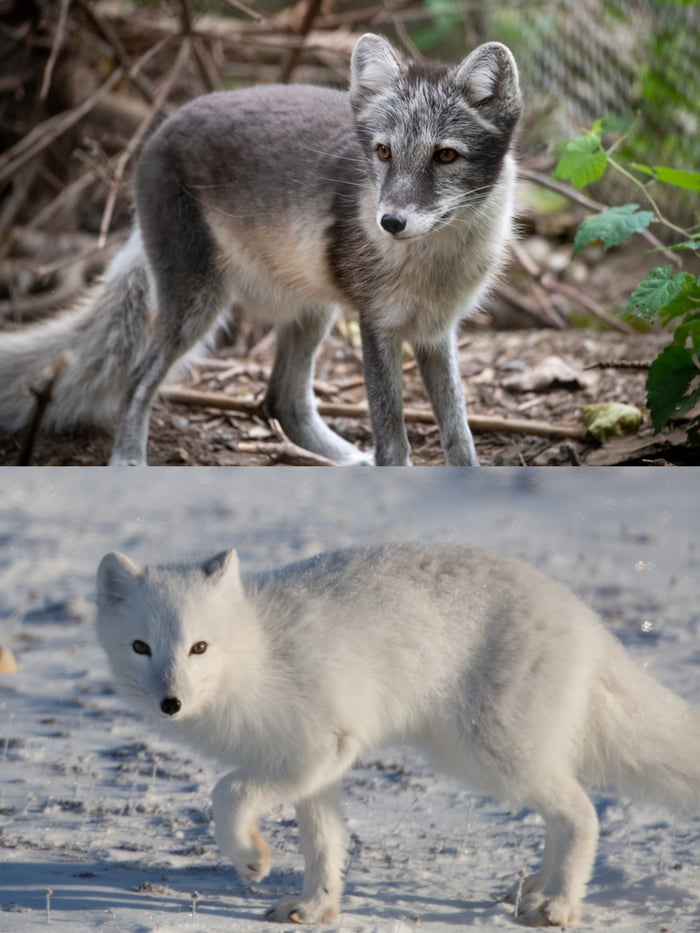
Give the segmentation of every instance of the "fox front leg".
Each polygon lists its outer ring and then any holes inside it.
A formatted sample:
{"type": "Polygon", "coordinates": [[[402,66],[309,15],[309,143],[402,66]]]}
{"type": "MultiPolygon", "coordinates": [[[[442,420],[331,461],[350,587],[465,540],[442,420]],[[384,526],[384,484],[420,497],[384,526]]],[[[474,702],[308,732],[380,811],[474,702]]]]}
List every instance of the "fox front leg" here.
{"type": "Polygon", "coordinates": [[[361,316],[360,320],[364,373],[375,444],[375,462],[377,466],[397,466],[410,465],[410,449],[403,416],[403,376],[401,364],[401,340],[394,336],[383,333],[361,316]]]}
{"type": "Polygon", "coordinates": [[[468,422],[459,368],[456,333],[453,331],[431,344],[416,344],[413,349],[429,396],[440,432],[441,441],[447,464],[455,466],[478,466],[479,461],[468,422]]]}
{"type": "Polygon", "coordinates": [[[220,780],[214,788],[212,799],[216,839],[221,852],[231,860],[238,875],[243,879],[250,881],[260,881],[268,875],[271,867],[271,857],[270,848],[260,832],[257,823],[259,816],[267,807],[263,801],[256,800],[257,795],[249,793],[233,774],[229,774],[220,780]]]}
{"type": "Polygon", "coordinates": [[[296,804],[296,810],[301,848],[305,864],[304,882],[301,894],[288,895],[280,899],[266,915],[267,919],[284,923],[325,923],[334,920],[340,912],[340,899],[342,891],[342,867],[344,858],[343,829],[340,808],[340,784],[336,783],[296,804]]]}

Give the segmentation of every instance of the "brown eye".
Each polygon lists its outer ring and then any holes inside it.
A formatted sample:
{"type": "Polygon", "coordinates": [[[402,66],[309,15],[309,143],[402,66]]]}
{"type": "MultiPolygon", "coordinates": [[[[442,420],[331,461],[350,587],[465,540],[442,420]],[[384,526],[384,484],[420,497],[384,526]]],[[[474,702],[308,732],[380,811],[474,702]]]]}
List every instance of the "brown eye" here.
{"type": "Polygon", "coordinates": [[[387,161],[391,159],[391,149],[388,145],[378,144],[376,148],[377,153],[379,157],[382,161],[387,161]]]}
{"type": "Polygon", "coordinates": [[[150,646],[146,643],[140,640],[136,640],[132,642],[132,648],[134,652],[141,655],[145,655],[150,656],[151,652],[150,646]]]}
{"type": "Polygon", "coordinates": [[[203,640],[192,645],[190,651],[190,655],[200,655],[205,653],[209,644],[203,640]]]}
{"type": "Polygon", "coordinates": [[[454,162],[458,157],[458,153],[454,149],[447,148],[436,151],[435,156],[435,160],[443,164],[448,164],[454,162]]]}

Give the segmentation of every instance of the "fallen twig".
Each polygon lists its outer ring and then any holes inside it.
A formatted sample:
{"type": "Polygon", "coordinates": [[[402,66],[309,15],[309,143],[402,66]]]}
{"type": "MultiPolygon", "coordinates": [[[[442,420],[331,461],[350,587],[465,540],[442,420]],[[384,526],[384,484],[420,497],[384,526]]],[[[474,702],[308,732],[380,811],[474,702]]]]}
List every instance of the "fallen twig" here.
{"type": "Polygon", "coordinates": [[[121,185],[126,168],[131,158],[140,144],[143,137],[160,111],[168,96],[182,64],[191,46],[191,36],[184,39],[179,48],[175,61],[163,83],[156,94],[153,103],[141,121],[135,132],[118,158],[102,217],[99,236],[97,245],[99,250],[105,246],[118,191],[121,185]]]}
{"type": "MultiPolygon", "coordinates": [[[[473,431],[527,434],[545,437],[583,439],[585,435],[584,428],[567,425],[553,425],[547,422],[470,414],[469,423],[473,431]]],[[[258,401],[234,398],[223,393],[206,392],[174,386],[163,386],[159,391],[160,397],[168,401],[194,407],[206,407],[221,410],[235,411],[265,418],[265,413],[262,403],[258,401]]],[[[328,417],[361,418],[370,416],[367,403],[356,404],[319,402],[317,406],[319,414],[328,417]]],[[[403,410],[405,422],[415,423],[434,424],[435,420],[432,410],[407,407],[403,410]]]]}
{"type": "Polygon", "coordinates": [[[259,441],[245,441],[237,442],[233,445],[236,451],[263,455],[269,457],[275,462],[295,466],[338,466],[337,462],[301,447],[290,440],[283,431],[279,422],[275,419],[268,420],[278,440],[273,442],[259,441]]]}
{"type": "Polygon", "coordinates": [[[320,11],[322,0],[307,0],[306,8],[298,28],[295,32],[301,41],[297,44],[291,45],[285,54],[280,68],[279,79],[280,83],[287,83],[290,77],[299,60],[304,42],[310,31],[314,21],[318,15],[320,11]]]}
{"type": "Polygon", "coordinates": [[[39,97],[40,101],[44,101],[48,95],[54,68],[65,36],[68,11],[71,0],[61,0],[59,17],[55,33],[53,39],[50,54],[44,72],[39,97]]]}
{"type": "Polygon", "coordinates": [[[47,371],[46,378],[43,383],[37,386],[31,384],[28,388],[35,398],[35,409],[31,422],[28,427],[17,461],[17,466],[25,466],[30,465],[35,445],[45,413],[53,397],[53,389],[67,363],[67,354],[61,354],[51,365],[47,371]]]}
{"type": "Polygon", "coordinates": [[[624,369],[647,370],[651,365],[652,360],[605,360],[592,363],[584,367],[584,369],[613,369],[615,368],[624,369]]]}
{"type": "MultiPolygon", "coordinates": [[[[541,284],[542,269],[516,239],[511,242],[511,250],[514,258],[530,277],[533,296],[537,302],[538,308],[532,309],[526,305],[525,309],[529,314],[534,314],[537,319],[543,320],[546,325],[562,329],[567,326],[567,322],[554,306],[549,296],[541,284]]],[[[514,300],[511,296],[509,300],[514,300]]]]}
{"type": "Polygon", "coordinates": [[[576,288],[560,281],[550,274],[546,274],[541,277],[541,282],[544,287],[560,294],[581,306],[612,328],[624,334],[631,334],[635,331],[630,325],[611,314],[596,301],[576,288]]]}
{"type": "Polygon", "coordinates": [[[78,106],[48,118],[34,128],[11,147],[0,158],[0,181],[10,178],[26,163],[46,148],[54,141],[83,118],[124,76],[123,68],[116,68],[105,82],[101,85],[78,106]]]}
{"type": "Polygon", "coordinates": [[[109,21],[99,15],[93,4],[87,0],[78,0],[79,4],[97,30],[112,48],[115,58],[122,67],[128,71],[128,77],[130,81],[143,97],[148,104],[153,103],[154,97],[153,89],[147,77],[139,72],[134,72],[130,70],[133,64],[117,32],[109,21]]]}

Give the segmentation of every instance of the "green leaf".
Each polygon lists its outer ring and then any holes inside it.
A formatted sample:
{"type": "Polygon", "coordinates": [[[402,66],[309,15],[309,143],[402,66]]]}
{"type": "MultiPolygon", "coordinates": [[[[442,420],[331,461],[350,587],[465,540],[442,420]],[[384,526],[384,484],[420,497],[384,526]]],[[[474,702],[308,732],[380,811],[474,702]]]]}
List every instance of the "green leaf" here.
{"type": "Polygon", "coordinates": [[[686,250],[700,251],[700,235],[694,235],[688,240],[672,245],[666,248],[673,250],[686,250]]]}
{"type": "Polygon", "coordinates": [[[700,350],[700,314],[695,315],[688,315],[680,325],[675,329],[674,334],[673,341],[676,345],[685,346],[690,342],[693,352],[698,353],[700,350]]]}
{"type": "Polygon", "coordinates": [[[668,421],[691,410],[700,399],[700,385],[687,394],[694,380],[700,376],[700,371],[690,350],[670,343],[651,364],[646,382],[647,394],[647,406],[650,412],[654,433],[658,433],[668,421]]]}
{"type": "Polygon", "coordinates": [[[692,290],[697,284],[695,277],[689,273],[685,272],[672,273],[671,264],[661,267],[654,267],[643,281],[634,290],[623,313],[633,313],[642,317],[651,318],[666,308],[676,299],[692,290]]]}
{"type": "Polygon", "coordinates": [[[560,179],[570,179],[575,188],[580,188],[600,179],[604,175],[607,165],[607,155],[600,145],[601,141],[597,134],[590,133],[571,140],[566,146],[565,151],[554,170],[553,177],[560,179]]]}
{"type": "Polygon", "coordinates": [[[700,281],[689,273],[685,273],[682,290],[678,296],[673,299],[658,312],[659,318],[665,327],[672,319],[683,316],[689,321],[700,308],[700,281]]]}
{"type": "Polygon", "coordinates": [[[574,242],[574,256],[587,245],[602,239],[605,250],[620,243],[636,232],[646,229],[655,218],[655,214],[650,211],[641,211],[636,203],[611,208],[584,221],[577,232],[574,242]]]}
{"type": "Polygon", "coordinates": [[[636,163],[632,163],[632,167],[658,180],[674,186],[700,193],[700,173],[670,168],[662,166],[656,166],[652,167],[642,164],[636,163]]]}
{"type": "Polygon", "coordinates": [[[618,114],[616,115],[609,115],[595,121],[591,127],[591,133],[600,135],[601,136],[605,134],[624,135],[630,130],[635,121],[636,117],[632,114],[618,114]]]}

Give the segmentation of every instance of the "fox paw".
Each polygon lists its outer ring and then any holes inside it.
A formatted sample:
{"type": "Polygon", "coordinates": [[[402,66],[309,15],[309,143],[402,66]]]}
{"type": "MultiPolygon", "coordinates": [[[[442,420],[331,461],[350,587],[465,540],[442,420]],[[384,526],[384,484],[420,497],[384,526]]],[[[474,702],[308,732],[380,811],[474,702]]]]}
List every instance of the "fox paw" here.
{"type": "Polygon", "coordinates": [[[339,905],[325,891],[322,896],[313,897],[304,899],[299,895],[292,895],[281,898],[266,914],[266,919],[275,922],[305,924],[332,922],[339,914],[339,905]]]}
{"type": "Polygon", "coordinates": [[[563,898],[549,897],[542,893],[534,892],[523,897],[519,904],[518,915],[529,926],[564,926],[577,921],[579,917],[578,905],[572,904],[563,898]]]}
{"type": "Polygon", "coordinates": [[[271,854],[269,846],[258,829],[254,827],[250,832],[251,846],[238,848],[232,855],[233,864],[239,876],[247,881],[258,882],[264,879],[269,873],[271,866],[271,854]]]}

